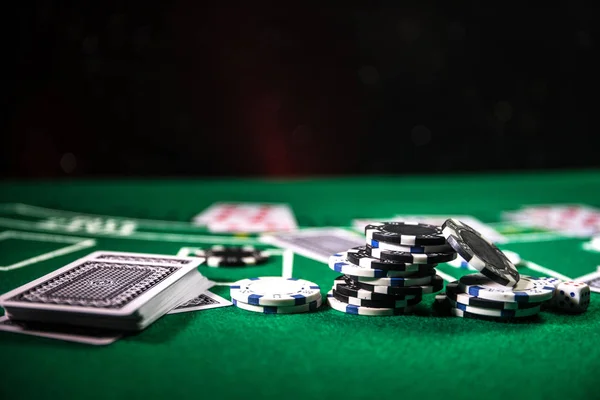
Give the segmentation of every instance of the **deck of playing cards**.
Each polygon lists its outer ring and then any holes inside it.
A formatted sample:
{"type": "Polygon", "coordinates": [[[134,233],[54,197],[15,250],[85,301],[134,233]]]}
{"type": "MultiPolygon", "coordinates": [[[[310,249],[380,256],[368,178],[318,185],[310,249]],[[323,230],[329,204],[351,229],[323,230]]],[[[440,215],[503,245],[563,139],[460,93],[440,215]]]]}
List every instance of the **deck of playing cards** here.
{"type": "Polygon", "coordinates": [[[117,331],[140,331],[177,306],[199,295],[207,289],[210,281],[197,271],[197,267],[203,262],[203,258],[180,257],[146,254],[98,251],[91,254],[51,273],[0,296],[0,305],[5,309],[7,318],[14,321],[81,326],[91,328],[99,328],[117,331]]]}

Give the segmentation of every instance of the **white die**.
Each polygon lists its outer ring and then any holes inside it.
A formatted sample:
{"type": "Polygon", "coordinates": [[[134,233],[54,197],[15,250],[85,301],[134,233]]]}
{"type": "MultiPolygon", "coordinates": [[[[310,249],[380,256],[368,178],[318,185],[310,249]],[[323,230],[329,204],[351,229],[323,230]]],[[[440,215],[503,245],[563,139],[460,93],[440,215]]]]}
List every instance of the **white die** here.
{"type": "Polygon", "coordinates": [[[560,310],[571,313],[580,313],[586,311],[590,302],[590,288],[586,283],[580,282],[569,281],[558,284],[555,293],[552,303],[554,307],[560,310]]]}

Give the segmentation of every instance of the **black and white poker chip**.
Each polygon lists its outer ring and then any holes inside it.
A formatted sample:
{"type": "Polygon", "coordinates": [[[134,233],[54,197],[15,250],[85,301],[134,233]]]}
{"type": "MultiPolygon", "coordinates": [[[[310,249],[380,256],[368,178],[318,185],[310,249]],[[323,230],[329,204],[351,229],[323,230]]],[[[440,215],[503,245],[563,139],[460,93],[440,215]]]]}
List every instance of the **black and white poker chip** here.
{"type": "Polygon", "coordinates": [[[480,233],[469,226],[455,219],[449,219],[442,225],[442,231],[450,246],[470,265],[495,282],[502,285],[512,287],[516,285],[520,278],[517,269],[501,250],[496,247],[492,242],[481,235],[480,233]]]}
{"type": "Polygon", "coordinates": [[[333,297],[334,297],[339,301],[349,304],[362,307],[377,308],[404,308],[415,305],[421,302],[422,298],[420,297],[415,297],[407,299],[394,298],[390,300],[372,300],[362,299],[355,297],[346,295],[338,291],[334,287],[332,290],[333,297]]]}
{"type": "Polygon", "coordinates": [[[430,283],[425,285],[418,285],[401,287],[387,286],[382,286],[374,285],[354,280],[350,277],[344,275],[338,279],[342,278],[351,285],[363,290],[369,291],[374,293],[398,296],[405,296],[412,295],[421,296],[424,294],[429,294],[439,292],[443,287],[443,279],[437,275],[433,277],[430,283]]]}
{"type": "Polygon", "coordinates": [[[372,257],[367,249],[367,246],[360,246],[347,250],[347,256],[348,260],[353,263],[361,266],[365,268],[397,271],[416,272],[426,271],[435,268],[437,264],[416,264],[372,257]]]}
{"type": "Polygon", "coordinates": [[[417,293],[413,294],[403,294],[399,295],[380,293],[362,289],[356,285],[345,276],[340,276],[334,280],[334,284],[333,289],[337,292],[346,296],[353,297],[358,299],[382,301],[387,301],[387,302],[399,300],[409,300],[417,298],[421,298],[421,295],[417,293]]]}
{"type": "Polygon", "coordinates": [[[366,246],[366,251],[371,257],[383,260],[388,260],[413,264],[436,264],[450,261],[456,258],[457,254],[453,251],[447,252],[421,253],[415,253],[396,251],[388,250],[384,250],[380,248],[374,248],[370,246],[366,246]]]}
{"type": "Polygon", "coordinates": [[[375,240],[381,242],[410,246],[443,245],[446,241],[439,226],[413,222],[383,222],[379,223],[370,224],[365,227],[365,232],[367,243],[371,240],[375,240]]]}
{"type": "Polygon", "coordinates": [[[198,257],[202,257],[206,258],[206,265],[210,267],[235,267],[257,265],[267,262],[270,256],[269,252],[265,250],[258,250],[252,246],[231,246],[215,245],[208,249],[195,250],[194,255],[198,257]]]}

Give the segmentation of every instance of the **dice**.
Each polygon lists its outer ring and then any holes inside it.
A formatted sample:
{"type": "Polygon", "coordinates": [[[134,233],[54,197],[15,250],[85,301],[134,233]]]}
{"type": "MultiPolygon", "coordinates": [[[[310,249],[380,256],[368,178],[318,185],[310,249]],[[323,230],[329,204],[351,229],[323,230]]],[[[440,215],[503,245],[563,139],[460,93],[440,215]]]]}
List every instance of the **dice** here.
{"type": "Polygon", "coordinates": [[[565,281],[567,282],[562,282],[557,285],[555,293],[551,303],[555,309],[570,313],[581,313],[586,311],[590,302],[590,294],[591,292],[589,287],[586,283],[571,281],[565,281]]]}

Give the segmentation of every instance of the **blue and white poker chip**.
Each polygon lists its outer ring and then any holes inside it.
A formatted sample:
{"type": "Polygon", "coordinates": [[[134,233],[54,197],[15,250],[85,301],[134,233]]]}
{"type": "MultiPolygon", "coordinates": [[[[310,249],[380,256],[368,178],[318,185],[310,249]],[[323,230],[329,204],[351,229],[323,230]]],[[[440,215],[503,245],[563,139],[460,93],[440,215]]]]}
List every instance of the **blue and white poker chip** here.
{"type": "Polygon", "coordinates": [[[419,271],[409,271],[387,270],[378,269],[366,267],[365,265],[355,264],[349,261],[347,252],[340,252],[329,257],[328,267],[334,271],[353,276],[376,278],[389,277],[406,277],[414,274],[419,271]]]}
{"type": "Polygon", "coordinates": [[[521,309],[491,309],[472,306],[456,302],[449,297],[448,300],[453,308],[473,314],[491,317],[512,318],[529,317],[538,314],[541,309],[540,305],[533,307],[521,309]]]}
{"type": "Polygon", "coordinates": [[[511,310],[535,307],[540,305],[540,303],[526,302],[509,302],[488,300],[477,297],[461,292],[460,290],[458,281],[454,281],[446,284],[445,291],[448,298],[458,303],[469,306],[478,307],[489,309],[507,310],[511,310]]]}
{"type": "Polygon", "coordinates": [[[549,300],[553,297],[555,289],[554,284],[546,279],[527,276],[523,275],[514,287],[508,287],[498,283],[480,273],[463,276],[459,281],[458,286],[462,292],[479,298],[496,301],[511,302],[524,302],[537,303],[549,300]]]}
{"type": "Polygon", "coordinates": [[[230,295],[232,299],[245,304],[257,306],[273,306],[280,307],[304,305],[315,301],[321,298],[320,287],[315,283],[301,279],[277,277],[259,277],[257,278],[243,279],[234,283],[230,288],[230,295]]]}

